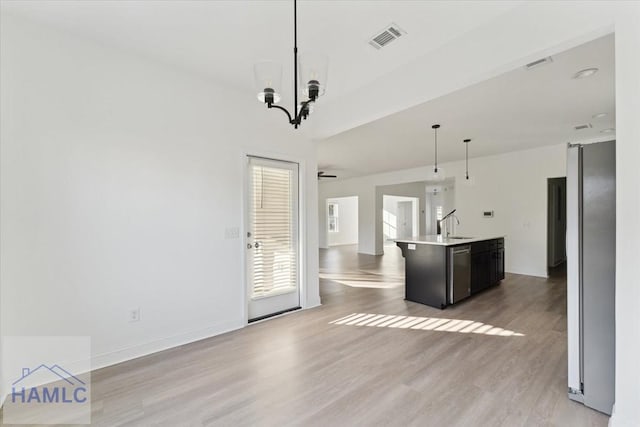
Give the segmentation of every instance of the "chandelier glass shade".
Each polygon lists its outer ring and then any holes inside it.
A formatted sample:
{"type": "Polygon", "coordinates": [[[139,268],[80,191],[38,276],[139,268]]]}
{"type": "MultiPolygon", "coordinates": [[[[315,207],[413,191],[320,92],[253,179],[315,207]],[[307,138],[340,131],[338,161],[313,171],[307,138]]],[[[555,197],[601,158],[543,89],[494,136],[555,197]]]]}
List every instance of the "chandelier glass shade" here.
{"type": "Polygon", "coordinates": [[[282,88],[282,65],[273,61],[264,61],[254,64],[254,82],[257,93],[258,100],[265,103],[272,102],[270,103],[277,104],[281,99],[280,91],[282,88]]]}
{"type": "Polygon", "coordinates": [[[299,75],[298,80],[300,89],[309,99],[314,99],[325,94],[326,88],[328,69],[328,57],[324,54],[313,52],[309,52],[299,55],[298,66],[299,75]]]}

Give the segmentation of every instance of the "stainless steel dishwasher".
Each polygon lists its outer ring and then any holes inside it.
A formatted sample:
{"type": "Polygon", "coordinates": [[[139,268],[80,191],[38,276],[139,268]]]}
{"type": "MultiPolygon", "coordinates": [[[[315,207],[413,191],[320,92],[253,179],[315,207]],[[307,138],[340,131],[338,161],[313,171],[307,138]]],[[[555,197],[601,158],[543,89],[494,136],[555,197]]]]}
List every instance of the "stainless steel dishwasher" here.
{"type": "Polygon", "coordinates": [[[470,245],[464,246],[455,246],[448,249],[449,278],[448,282],[449,286],[449,295],[450,305],[470,296],[471,272],[471,262],[470,245]]]}

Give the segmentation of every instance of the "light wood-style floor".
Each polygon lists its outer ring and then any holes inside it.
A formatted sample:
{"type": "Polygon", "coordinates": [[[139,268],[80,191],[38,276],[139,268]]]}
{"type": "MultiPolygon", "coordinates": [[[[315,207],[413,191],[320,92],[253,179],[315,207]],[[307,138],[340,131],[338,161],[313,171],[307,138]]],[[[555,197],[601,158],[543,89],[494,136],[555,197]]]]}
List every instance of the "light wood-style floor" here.
{"type": "Polygon", "coordinates": [[[561,274],[548,280],[509,274],[502,284],[444,311],[405,301],[402,284],[404,263],[398,249],[389,246],[384,257],[357,255],[353,245],[321,251],[321,281],[322,307],[271,319],[230,333],[97,371],[93,375],[93,422],[100,426],[471,426],[605,426],[609,418],[566,398],[566,286],[561,274]]]}

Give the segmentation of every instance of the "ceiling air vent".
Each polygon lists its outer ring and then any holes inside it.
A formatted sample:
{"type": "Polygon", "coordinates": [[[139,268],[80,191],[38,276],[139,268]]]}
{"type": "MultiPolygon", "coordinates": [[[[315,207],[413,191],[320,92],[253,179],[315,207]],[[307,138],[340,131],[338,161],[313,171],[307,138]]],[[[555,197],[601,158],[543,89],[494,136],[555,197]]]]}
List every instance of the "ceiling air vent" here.
{"type": "Polygon", "coordinates": [[[406,32],[396,25],[397,24],[392,23],[369,40],[369,44],[377,49],[379,49],[387,45],[398,38],[406,34],[406,32]]]}
{"type": "Polygon", "coordinates": [[[525,69],[530,70],[549,63],[553,62],[553,59],[550,57],[546,57],[529,63],[525,65],[525,69]]]}
{"type": "Polygon", "coordinates": [[[575,131],[576,130],[580,130],[592,128],[592,126],[589,122],[589,124],[585,124],[574,126],[575,131]]]}

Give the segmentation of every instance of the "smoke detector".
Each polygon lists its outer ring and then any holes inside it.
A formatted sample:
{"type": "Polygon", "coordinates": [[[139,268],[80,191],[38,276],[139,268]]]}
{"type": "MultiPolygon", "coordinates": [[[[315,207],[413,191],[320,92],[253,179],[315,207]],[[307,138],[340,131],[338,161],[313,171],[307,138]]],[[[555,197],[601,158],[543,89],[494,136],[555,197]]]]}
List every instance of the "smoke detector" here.
{"type": "Polygon", "coordinates": [[[369,44],[375,48],[380,49],[395,40],[401,37],[407,33],[394,23],[389,24],[389,25],[369,39],[369,44]]]}

